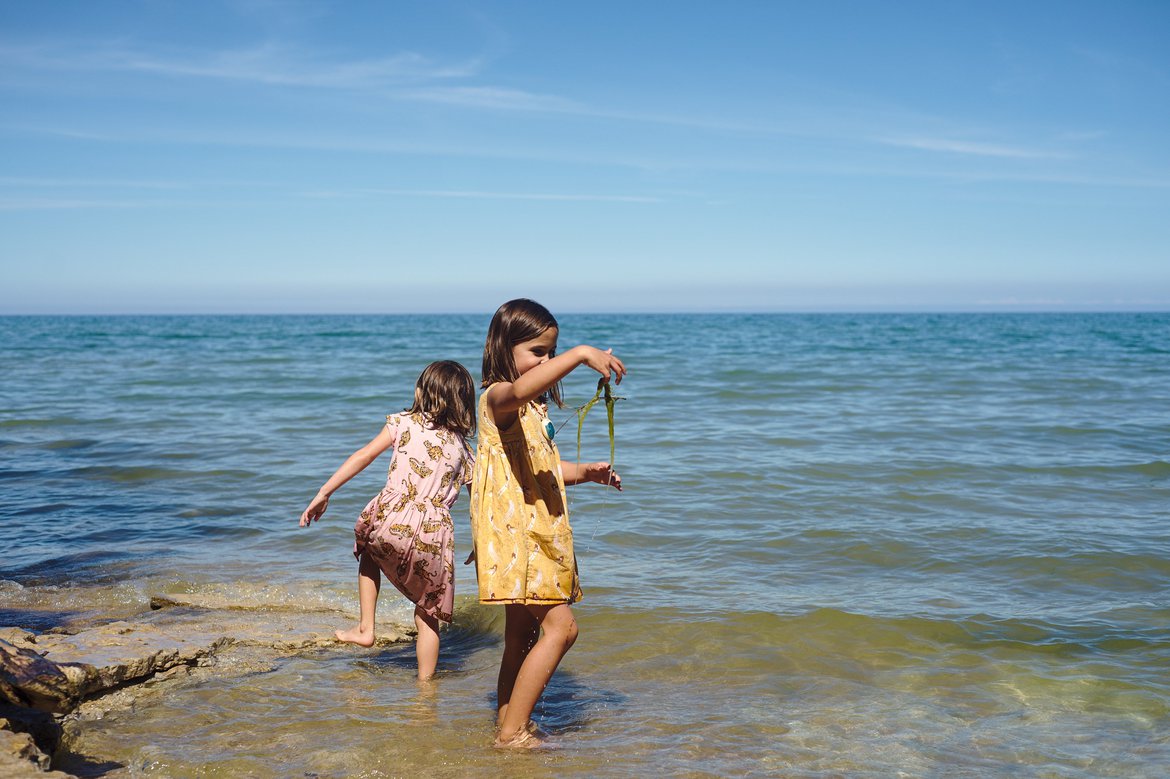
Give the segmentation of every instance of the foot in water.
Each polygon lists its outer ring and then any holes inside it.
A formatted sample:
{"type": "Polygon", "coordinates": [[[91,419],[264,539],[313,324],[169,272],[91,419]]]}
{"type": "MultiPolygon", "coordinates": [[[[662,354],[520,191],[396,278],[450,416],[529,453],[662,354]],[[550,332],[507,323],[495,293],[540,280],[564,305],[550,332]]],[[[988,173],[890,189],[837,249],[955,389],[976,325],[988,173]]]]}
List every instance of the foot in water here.
{"type": "Polygon", "coordinates": [[[375,637],[372,627],[369,631],[363,631],[360,626],[347,630],[339,630],[335,631],[335,636],[337,640],[368,648],[373,646],[375,637]]]}
{"type": "Polygon", "coordinates": [[[535,749],[543,747],[547,745],[545,741],[535,735],[529,729],[521,729],[507,739],[497,736],[493,746],[502,749],[535,749]]]}

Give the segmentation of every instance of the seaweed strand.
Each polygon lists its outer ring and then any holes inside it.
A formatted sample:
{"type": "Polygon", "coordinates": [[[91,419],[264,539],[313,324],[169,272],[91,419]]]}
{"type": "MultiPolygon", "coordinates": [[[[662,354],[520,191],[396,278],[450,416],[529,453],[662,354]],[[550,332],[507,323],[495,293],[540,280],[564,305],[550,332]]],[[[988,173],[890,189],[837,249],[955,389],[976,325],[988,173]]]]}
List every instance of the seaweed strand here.
{"type": "Polygon", "coordinates": [[[608,431],[610,446],[610,467],[614,468],[615,454],[614,409],[616,401],[625,399],[614,395],[609,382],[603,378],[598,381],[597,390],[592,398],[583,405],[576,409],[578,422],[577,435],[577,462],[581,461],[581,433],[585,418],[591,408],[601,399],[604,403],[606,408],[608,424],[608,431]]]}

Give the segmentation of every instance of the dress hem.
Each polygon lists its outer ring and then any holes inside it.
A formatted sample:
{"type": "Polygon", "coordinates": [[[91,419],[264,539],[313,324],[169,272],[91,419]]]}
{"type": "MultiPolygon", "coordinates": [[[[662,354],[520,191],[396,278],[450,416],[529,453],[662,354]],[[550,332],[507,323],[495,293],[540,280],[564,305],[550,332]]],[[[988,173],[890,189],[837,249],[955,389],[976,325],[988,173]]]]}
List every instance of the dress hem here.
{"type": "Polygon", "coordinates": [[[480,598],[479,603],[487,605],[510,605],[514,604],[525,605],[556,605],[563,604],[570,605],[580,602],[581,597],[574,599],[541,599],[525,598],[501,599],[488,599],[480,598]]]}

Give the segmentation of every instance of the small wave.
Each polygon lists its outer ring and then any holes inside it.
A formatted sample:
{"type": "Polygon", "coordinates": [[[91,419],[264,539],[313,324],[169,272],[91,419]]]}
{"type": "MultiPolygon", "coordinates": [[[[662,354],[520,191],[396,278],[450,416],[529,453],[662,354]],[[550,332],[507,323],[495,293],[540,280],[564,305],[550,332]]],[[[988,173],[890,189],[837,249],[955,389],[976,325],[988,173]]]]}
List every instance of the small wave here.
{"type": "Polygon", "coordinates": [[[1170,460],[1164,458],[1136,465],[1130,467],[1130,469],[1139,474],[1161,478],[1170,476],[1170,460]]]}
{"type": "Polygon", "coordinates": [[[74,504],[62,503],[51,503],[49,504],[31,505],[16,509],[10,512],[10,516],[35,516],[43,514],[52,514],[58,512],[63,512],[77,508],[74,504]]]}
{"type": "Polygon", "coordinates": [[[139,556],[131,552],[102,549],[51,557],[17,569],[6,572],[5,576],[20,582],[26,586],[59,583],[85,579],[92,583],[113,582],[130,578],[130,570],[139,556]]]}
{"type": "Polygon", "coordinates": [[[0,429],[32,427],[32,428],[51,427],[65,427],[81,425],[86,421],[77,418],[69,417],[48,417],[46,418],[26,418],[8,419],[0,420],[0,429]]]}
{"type": "Polygon", "coordinates": [[[679,609],[657,609],[651,617],[635,612],[608,612],[601,620],[644,625],[654,623],[666,642],[710,634],[727,643],[725,656],[743,652],[812,657],[821,652],[839,658],[854,654],[874,657],[874,652],[887,652],[922,659],[957,652],[973,652],[981,655],[1062,654],[1099,657],[1112,652],[1148,652],[1165,659],[1170,627],[1130,630],[1110,622],[1061,623],[973,614],[952,619],[913,615],[870,615],[829,608],[817,608],[801,613],[786,614],[758,611],[724,612],[690,612],[679,609]]]}
{"type": "Polygon", "coordinates": [[[50,441],[40,444],[41,448],[52,450],[64,450],[71,451],[91,448],[100,444],[101,442],[95,439],[61,439],[63,440],[50,441]]]}
{"type": "Polygon", "coordinates": [[[1156,459],[1151,461],[1140,463],[1108,464],[1086,464],[1022,465],[1008,466],[1003,469],[1006,473],[1015,473],[1029,475],[1047,475],[1067,477],[1078,477],[1098,475],[1107,476],[1119,474],[1137,474],[1162,478],[1170,475],[1170,463],[1165,459],[1156,459]]]}
{"type": "Polygon", "coordinates": [[[150,482],[168,480],[211,477],[218,478],[247,479],[255,477],[256,473],[252,471],[223,469],[201,470],[168,468],[155,466],[90,466],[73,470],[71,474],[84,478],[93,478],[122,483],[150,482]]]}

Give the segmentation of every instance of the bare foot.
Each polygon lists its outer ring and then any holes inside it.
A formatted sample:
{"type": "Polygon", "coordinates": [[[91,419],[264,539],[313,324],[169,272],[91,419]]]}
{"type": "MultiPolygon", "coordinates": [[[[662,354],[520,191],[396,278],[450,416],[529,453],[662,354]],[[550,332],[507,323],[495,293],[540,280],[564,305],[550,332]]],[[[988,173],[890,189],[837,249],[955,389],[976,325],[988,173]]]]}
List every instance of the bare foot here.
{"type": "Polygon", "coordinates": [[[360,626],[347,630],[339,630],[335,631],[335,637],[340,641],[368,648],[373,646],[375,638],[373,630],[363,631],[360,626]]]}
{"type": "Polygon", "coordinates": [[[507,739],[498,736],[492,746],[503,749],[536,749],[545,745],[545,742],[526,729],[521,729],[507,739]]]}

